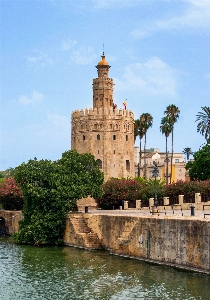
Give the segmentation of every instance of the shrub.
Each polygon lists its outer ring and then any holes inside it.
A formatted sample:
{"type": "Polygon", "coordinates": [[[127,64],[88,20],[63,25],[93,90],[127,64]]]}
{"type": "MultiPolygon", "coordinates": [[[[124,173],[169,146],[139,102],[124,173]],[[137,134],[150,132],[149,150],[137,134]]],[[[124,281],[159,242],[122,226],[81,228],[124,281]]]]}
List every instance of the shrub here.
{"type": "Polygon", "coordinates": [[[139,199],[139,192],[141,187],[141,183],[133,179],[117,179],[113,178],[104,183],[103,186],[103,196],[99,198],[96,199],[98,206],[99,207],[103,209],[112,209],[114,205],[114,207],[118,207],[123,204],[122,203],[123,200],[132,201],[139,199]]]}
{"type": "Polygon", "coordinates": [[[174,183],[173,183],[163,187],[163,192],[164,196],[172,197],[175,196],[181,195],[190,196],[194,196],[195,193],[209,193],[210,191],[210,180],[202,181],[204,182],[194,181],[185,182],[181,180],[174,183]]]}
{"type": "Polygon", "coordinates": [[[3,209],[8,210],[21,210],[23,206],[23,197],[22,190],[18,187],[14,178],[7,178],[3,181],[1,182],[0,189],[0,202],[2,206],[3,209]]]}

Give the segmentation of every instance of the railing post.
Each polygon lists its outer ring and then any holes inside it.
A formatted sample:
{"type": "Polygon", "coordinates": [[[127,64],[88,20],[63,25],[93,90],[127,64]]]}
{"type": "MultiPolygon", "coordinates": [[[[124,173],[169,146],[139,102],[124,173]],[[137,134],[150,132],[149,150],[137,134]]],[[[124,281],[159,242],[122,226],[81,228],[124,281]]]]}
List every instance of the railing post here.
{"type": "Polygon", "coordinates": [[[128,209],[128,201],[125,200],[124,203],[124,210],[128,209]]]}
{"type": "Polygon", "coordinates": [[[149,207],[152,207],[154,204],[154,198],[149,198],[149,207]]]}
{"type": "Polygon", "coordinates": [[[163,197],[164,205],[164,206],[169,205],[169,197],[163,197]]]}
{"type": "Polygon", "coordinates": [[[201,203],[201,194],[199,193],[195,193],[195,204],[201,203]]]}
{"type": "Polygon", "coordinates": [[[183,205],[184,201],[184,195],[179,195],[178,198],[179,204],[182,205],[183,205]]]}
{"type": "Polygon", "coordinates": [[[136,209],[140,209],[141,207],[141,200],[136,200],[136,209]]]}

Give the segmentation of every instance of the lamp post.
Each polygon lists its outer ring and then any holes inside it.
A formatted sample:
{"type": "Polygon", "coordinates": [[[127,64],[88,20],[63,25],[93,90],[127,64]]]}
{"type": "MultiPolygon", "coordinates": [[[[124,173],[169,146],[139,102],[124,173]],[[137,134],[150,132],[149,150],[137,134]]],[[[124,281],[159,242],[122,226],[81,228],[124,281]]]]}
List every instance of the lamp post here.
{"type": "Polygon", "coordinates": [[[154,206],[156,207],[158,206],[157,195],[157,184],[156,180],[159,174],[159,170],[156,162],[154,160],[153,162],[154,168],[152,172],[152,177],[156,178],[155,179],[154,186],[154,206]]]}
{"type": "Polygon", "coordinates": [[[157,209],[158,204],[157,195],[157,180],[156,182],[158,175],[159,177],[159,170],[157,164],[158,159],[160,159],[160,156],[157,151],[152,157],[154,167],[152,173],[152,177],[156,178],[155,179],[154,186],[154,205],[157,209]]]}

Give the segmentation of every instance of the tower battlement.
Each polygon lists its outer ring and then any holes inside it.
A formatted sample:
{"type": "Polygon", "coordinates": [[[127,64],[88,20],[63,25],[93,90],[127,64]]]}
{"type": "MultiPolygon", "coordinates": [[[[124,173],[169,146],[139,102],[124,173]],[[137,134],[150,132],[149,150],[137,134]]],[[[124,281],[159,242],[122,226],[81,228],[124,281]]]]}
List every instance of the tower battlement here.
{"type": "Polygon", "coordinates": [[[105,108],[101,108],[97,109],[96,107],[95,109],[89,108],[90,109],[86,108],[87,109],[76,110],[72,112],[72,118],[84,116],[100,116],[104,115],[117,116],[117,115],[129,117],[134,118],[134,115],[132,111],[130,110],[125,110],[120,108],[119,110],[117,109],[109,108],[111,109],[105,108]]]}

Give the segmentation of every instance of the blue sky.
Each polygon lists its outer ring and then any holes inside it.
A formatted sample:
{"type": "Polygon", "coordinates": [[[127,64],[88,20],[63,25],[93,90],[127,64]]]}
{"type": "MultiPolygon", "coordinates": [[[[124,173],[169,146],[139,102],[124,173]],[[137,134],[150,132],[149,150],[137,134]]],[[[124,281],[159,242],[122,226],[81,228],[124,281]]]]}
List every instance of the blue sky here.
{"type": "Polygon", "coordinates": [[[149,112],[154,118],[153,126],[147,133],[147,148],[157,147],[165,151],[165,140],[160,131],[160,121],[168,104],[174,104],[180,108],[180,118],[175,126],[174,139],[174,150],[181,153],[185,147],[191,147],[194,152],[205,142],[204,136],[197,133],[195,119],[202,106],[210,106],[210,0],[76,0],[29,0],[1,0],[1,150],[1,170],[16,166],[32,158],[57,160],[62,153],[70,149],[71,115],[72,110],[92,107],[92,79],[97,77],[96,66],[104,49],[107,60],[111,66],[110,75],[115,81],[114,100],[119,109],[127,97],[127,108],[133,111],[136,119],[143,113],[149,112]]]}

